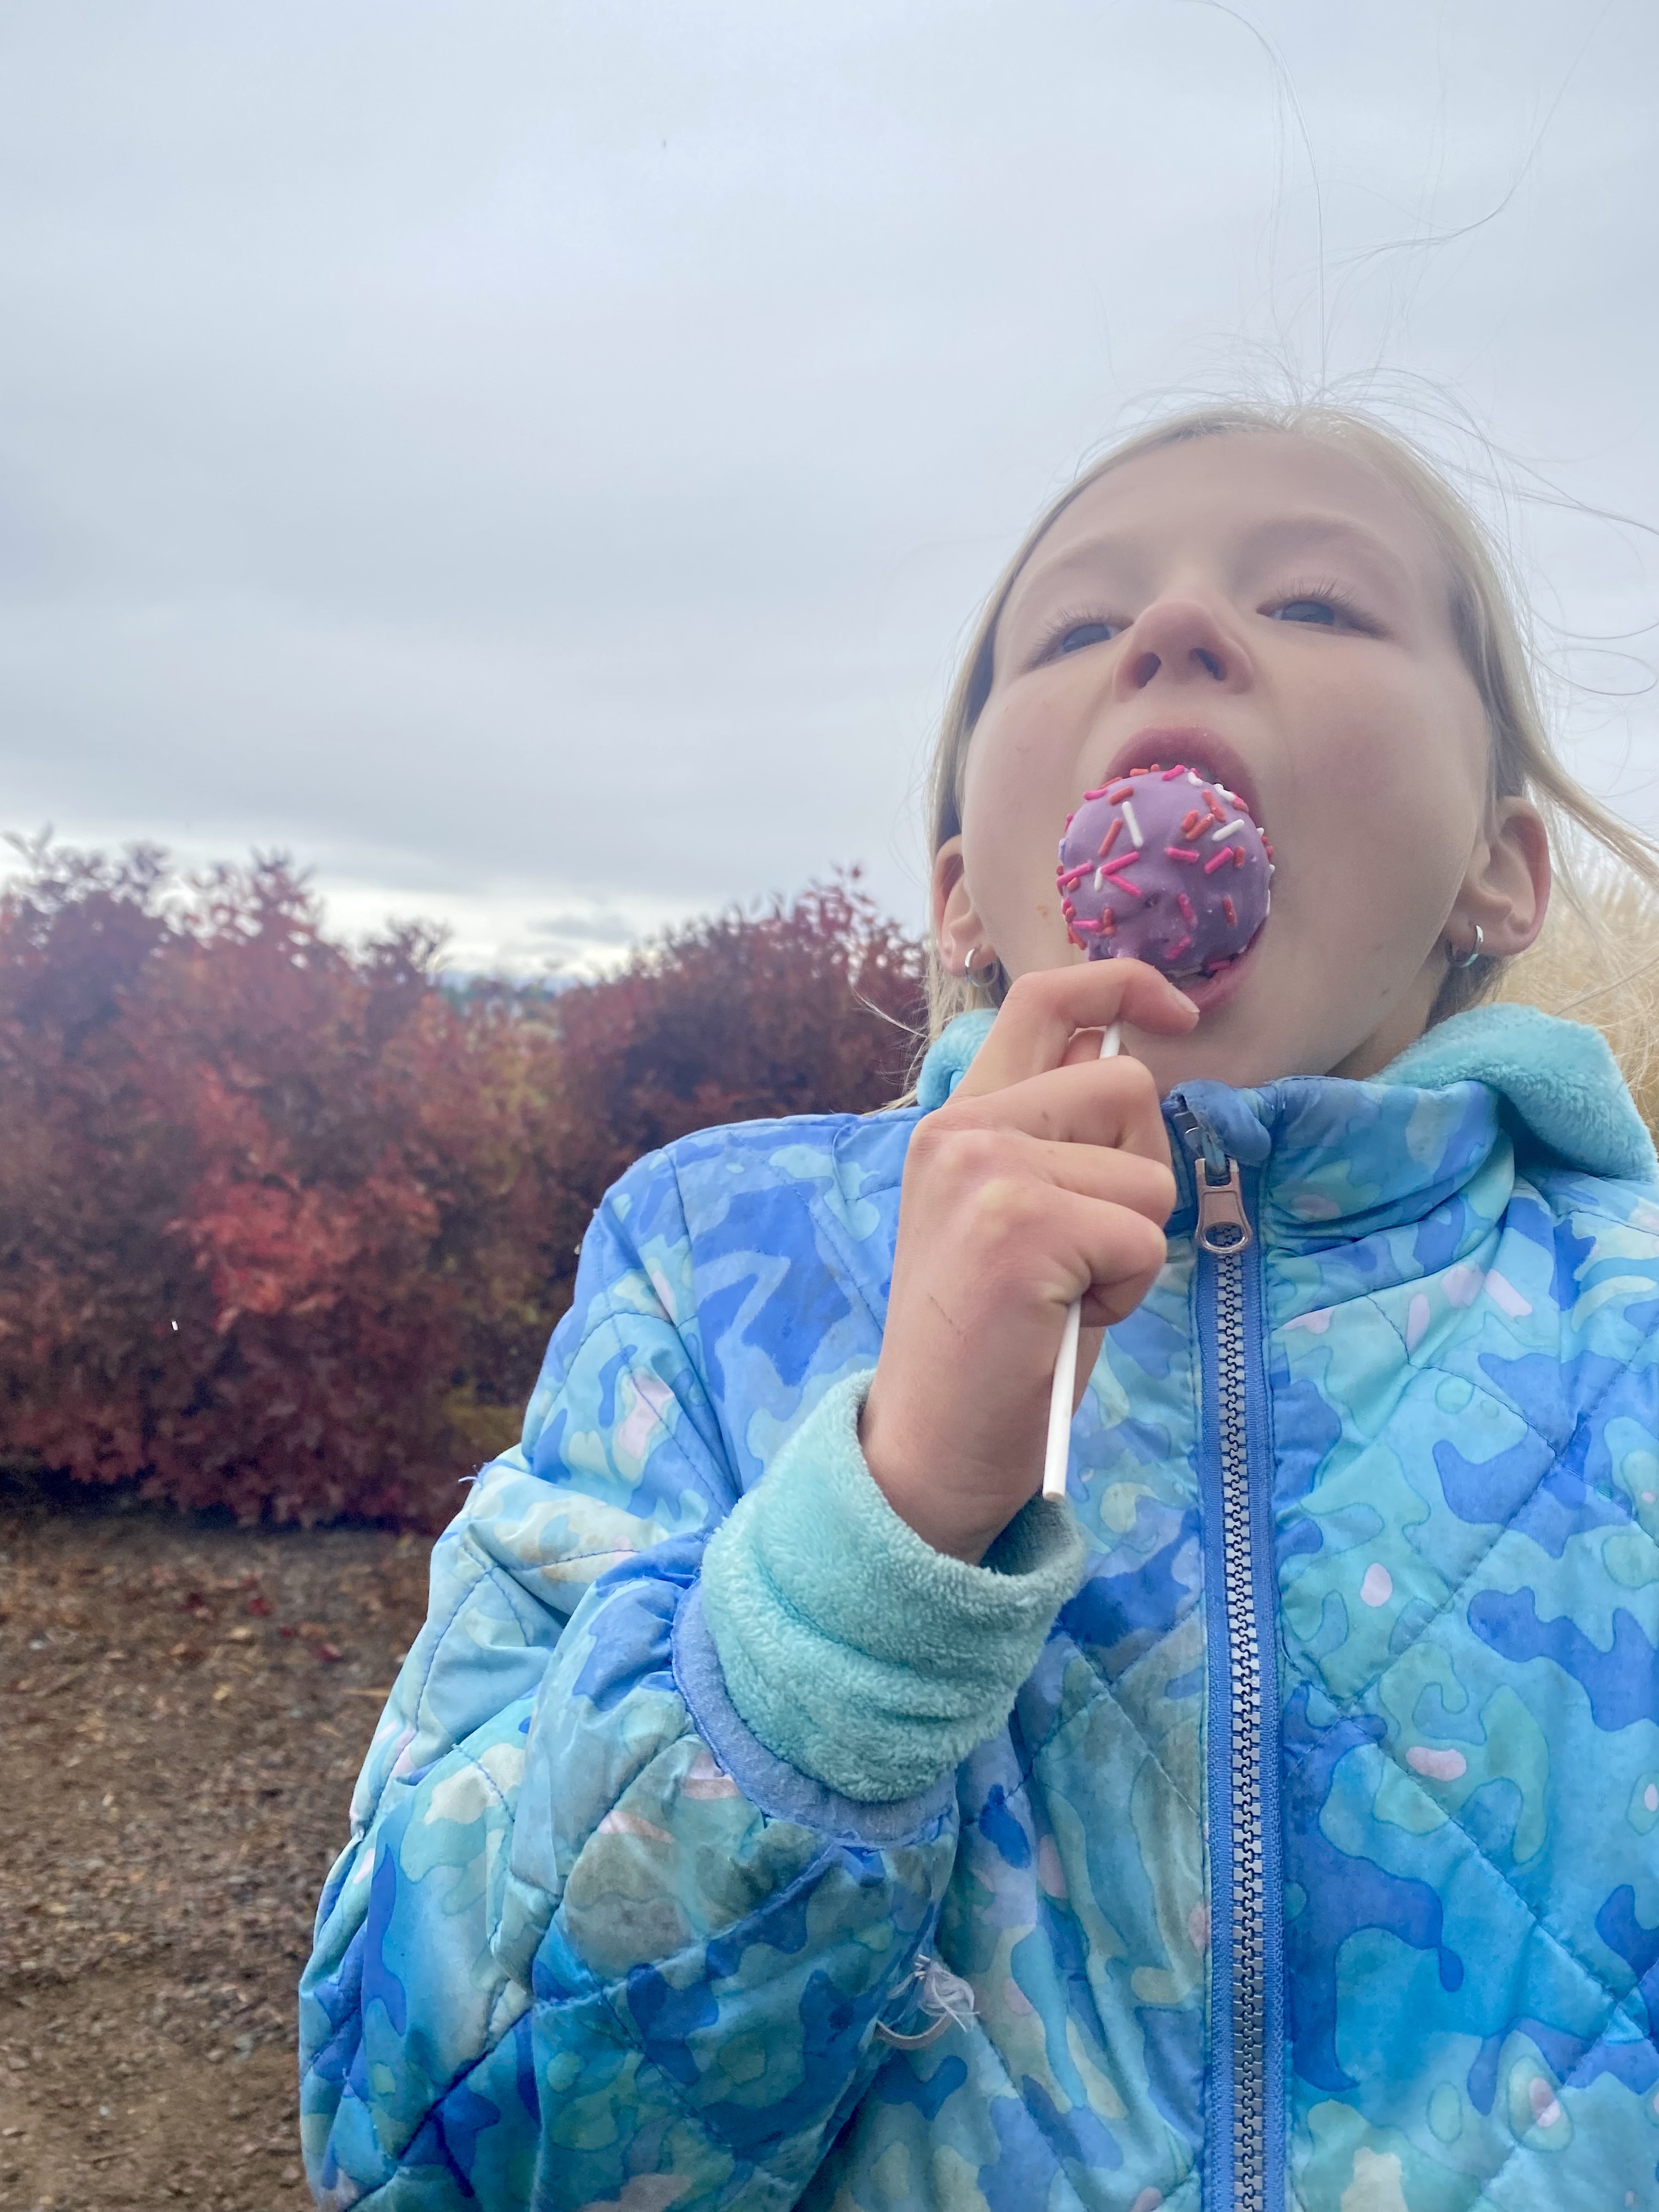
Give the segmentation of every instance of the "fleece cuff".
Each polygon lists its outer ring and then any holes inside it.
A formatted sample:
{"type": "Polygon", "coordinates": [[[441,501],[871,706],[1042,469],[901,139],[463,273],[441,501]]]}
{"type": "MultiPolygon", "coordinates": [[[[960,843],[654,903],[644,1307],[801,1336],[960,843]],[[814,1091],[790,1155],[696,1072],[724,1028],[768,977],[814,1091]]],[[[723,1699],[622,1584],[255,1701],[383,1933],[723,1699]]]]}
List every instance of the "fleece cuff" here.
{"type": "Polygon", "coordinates": [[[793,1768],[860,1803],[890,1803],[927,1790],[1006,1723],[1018,1692],[1035,1665],[1057,1612],[1080,1585],[1085,1545],[1066,1502],[1032,1499],[975,1567],[934,1550],[896,1514],[866,1469],[856,1428],[872,1374],[864,1370],[833,1387],[785,1443],[775,1463],[708,1542],[702,1573],[702,1607],[733,1706],[760,1743],[793,1768]]]}

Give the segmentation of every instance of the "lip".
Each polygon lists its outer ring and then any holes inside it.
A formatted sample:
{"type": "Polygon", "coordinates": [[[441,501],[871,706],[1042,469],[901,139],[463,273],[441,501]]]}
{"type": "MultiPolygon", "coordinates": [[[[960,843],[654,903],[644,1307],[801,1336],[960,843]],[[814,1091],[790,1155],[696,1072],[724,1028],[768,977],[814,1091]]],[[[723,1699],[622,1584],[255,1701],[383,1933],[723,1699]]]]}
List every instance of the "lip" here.
{"type": "MultiPolygon", "coordinates": [[[[1189,765],[1200,764],[1240,799],[1259,825],[1261,822],[1258,799],[1251,772],[1234,745],[1218,732],[1202,726],[1148,726],[1122,743],[1111,756],[1101,775],[1104,783],[1121,778],[1131,768],[1149,766],[1155,759],[1170,767],[1184,758],[1189,765]]],[[[1243,965],[1248,953],[1236,964],[1243,965]]]]}
{"type": "Polygon", "coordinates": [[[1176,986],[1197,1008],[1201,1018],[1216,1012],[1235,996],[1254,963],[1271,919],[1269,915],[1243,952],[1215,974],[1176,981],[1176,986]]]}

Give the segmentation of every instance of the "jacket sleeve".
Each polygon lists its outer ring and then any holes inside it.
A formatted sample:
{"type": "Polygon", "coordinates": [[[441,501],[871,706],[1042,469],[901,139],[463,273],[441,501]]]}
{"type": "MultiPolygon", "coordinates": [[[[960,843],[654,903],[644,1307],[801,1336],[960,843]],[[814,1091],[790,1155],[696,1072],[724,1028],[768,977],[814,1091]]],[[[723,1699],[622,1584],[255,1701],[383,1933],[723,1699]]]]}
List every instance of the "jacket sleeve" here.
{"type": "MultiPolygon", "coordinates": [[[[330,1875],[301,1992],[302,2134],[311,2186],[324,2207],[516,2207],[792,2205],[879,2063],[878,2021],[915,2027],[914,1984],[955,1855],[956,1812],[950,1732],[901,1762],[908,1792],[850,1796],[774,1721],[793,1668],[804,1694],[823,1655],[811,1644],[770,1651],[765,1639],[778,1602],[751,1544],[730,1548],[727,1649],[776,1675],[759,1732],[734,1702],[701,1599],[704,1549],[739,1502],[693,1294],[692,1256],[671,1161],[643,1160],[609,1196],[584,1241],[574,1304],[554,1337],[519,1446],[486,1469],[434,1554],[429,1612],[375,1734],[353,1802],[350,1841],[330,1875]]],[[[859,1378],[829,1376],[790,1434],[798,1462],[852,1391],[859,1378]]],[[[851,1540],[831,1512],[817,1539],[851,1540]]]]}
{"type": "Polygon", "coordinates": [[[874,2023],[900,1996],[942,1894],[954,1846],[955,1803],[947,1790],[868,1814],[775,1763],[776,1803],[740,1788],[701,1735],[674,1674],[674,1626],[708,1537],[737,1500],[719,1422],[699,1370],[689,1248],[671,1165],[660,1155],[641,1163],[610,1195],[584,1241],[574,1304],[554,1338],[519,1447],[487,1468],[434,1554],[429,1615],[400,1673],[353,1799],[350,1840],[327,1881],[301,1993],[302,2130],[310,2182],[324,2206],[576,2208],[609,2198],[644,2204],[792,2203],[872,2069],[874,2023]]]}

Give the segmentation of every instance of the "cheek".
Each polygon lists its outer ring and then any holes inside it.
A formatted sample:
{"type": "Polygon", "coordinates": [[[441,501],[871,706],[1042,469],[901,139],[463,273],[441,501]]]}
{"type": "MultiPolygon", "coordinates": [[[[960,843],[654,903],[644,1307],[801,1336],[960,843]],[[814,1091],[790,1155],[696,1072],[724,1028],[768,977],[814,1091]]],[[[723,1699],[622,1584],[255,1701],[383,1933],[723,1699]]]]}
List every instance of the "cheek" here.
{"type": "Polygon", "coordinates": [[[1034,861],[1043,861],[1050,875],[1072,791],[1073,768],[1056,743],[1054,708],[1038,696],[1016,711],[1005,704],[984,720],[974,738],[963,794],[963,824],[966,866],[976,895],[983,898],[1005,887],[1028,881],[1034,861]]]}
{"type": "Polygon", "coordinates": [[[1387,652],[1368,665],[1335,664],[1301,689],[1304,741],[1312,759],[1390,810],[1431,809],[1448,795],[1461,812],[1484,803],[1488,749],[1484,714],[1462,664],[1442,667],[1437,655],[1426,665],[1387,652]]]}
{"type": "Polygon", "coordinates": [[[1421,671],[1396,672],[1384,665],[1361,684],[1328,683],[1307,699],[1305,769],[1285,799],[1333,868],[1354,870],[1356,879],[1391,879],[1419,889],[1452,870],[1461,875],[1483,814],[1486,798],[1486,738],[1477,701],[1462,696],[1468,683],[1428,681],[1421,671]]]}

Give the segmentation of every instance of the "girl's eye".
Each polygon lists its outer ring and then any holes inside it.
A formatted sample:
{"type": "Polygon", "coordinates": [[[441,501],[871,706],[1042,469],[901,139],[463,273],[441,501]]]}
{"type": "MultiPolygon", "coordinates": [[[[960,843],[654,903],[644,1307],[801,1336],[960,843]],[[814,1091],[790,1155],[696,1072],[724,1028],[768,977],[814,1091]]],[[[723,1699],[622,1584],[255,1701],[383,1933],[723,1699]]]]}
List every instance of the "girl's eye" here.
{"type": "Polygon", "coordinates": [[[1053,641],[1050,650],[1060,654],[1067,654],[1081,651],[1098,643],[1109,641],[1120,633],[1120,626],[1097,619],[1073,623],[1059,633],[1053,641]]]}
{"type": "Polygon", "coordinates": [[[1342,629],[1375,635],[1379,634],[1376,623],[1353,603],[1345,590],[1334,584],[1319,583],[1261,608],[1267,618],[1306,626],[1342,629]]]}

